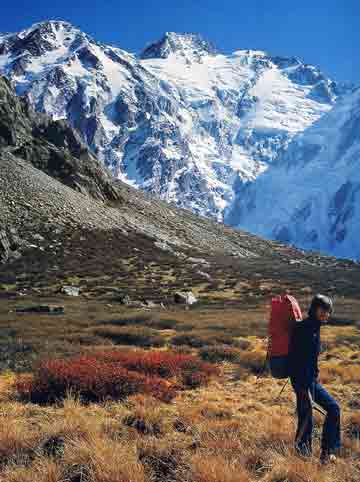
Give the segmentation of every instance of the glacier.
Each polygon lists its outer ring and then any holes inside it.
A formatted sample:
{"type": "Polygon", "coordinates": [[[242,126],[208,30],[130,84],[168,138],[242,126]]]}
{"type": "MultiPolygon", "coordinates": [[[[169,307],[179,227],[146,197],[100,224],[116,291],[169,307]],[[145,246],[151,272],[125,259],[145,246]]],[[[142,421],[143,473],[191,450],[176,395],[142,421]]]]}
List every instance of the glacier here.
{"type": "Polygon", "coordinates": [[[315,250],[341,257],[360,259],[360,245],[359,241],[360,221],[360,89],[356,89],[353,93],[338,101],[332,110],[303,132],[295,136],[284,153],[278,157],[272,167],[258,177],[253,184],[247,183],[237,184],[235,201],[224,217],[230,224],[246,229],[256,234],[307,249],[315,250]]]}

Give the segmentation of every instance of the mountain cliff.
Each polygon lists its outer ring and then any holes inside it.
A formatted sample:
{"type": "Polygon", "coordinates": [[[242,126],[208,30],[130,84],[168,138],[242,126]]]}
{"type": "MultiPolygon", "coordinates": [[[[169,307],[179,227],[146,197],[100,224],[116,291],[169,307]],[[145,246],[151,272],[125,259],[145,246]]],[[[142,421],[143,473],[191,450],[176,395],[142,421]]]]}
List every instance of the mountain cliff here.
{"type": "Polygon", "coordinates": [[[97,199],[117,199],[118,195],[112,185],[112,177],[84,144],[78,134],[63,120],[53,120],[45,115],[38,114],[25,99],[17,97],[11,84],[5,77],[0,77],[0,156],[10,154],[30,162],[36,167],[70,187],[88,194],[97,199]]]}
{"type": "Polygon", "coordinates": [[[138,57],[118,48],[99,43],[69,23],[58,21],[37,23],[25,31],[0,36],[0,71],[14,81],[18,93],[25,96],[37,111],[50,115],[53,120],[66,119],[79,131],[82,138],[92,151],[112,172],[115,177],[131,185],[155,194],[162,199],[201,214],[223,221],[224,211],[231,206],[234,196],[233,186],[254,179],[267,168],[297,133],[301,132],[331,109],[336,99],[349,90],[324,76],[318,69],[295,58],[275,57],[261,51],[241,50],[229,55],[222,54],[211,44],[197,35],[168,33],[160,40],[149,45],[138,57]]]}

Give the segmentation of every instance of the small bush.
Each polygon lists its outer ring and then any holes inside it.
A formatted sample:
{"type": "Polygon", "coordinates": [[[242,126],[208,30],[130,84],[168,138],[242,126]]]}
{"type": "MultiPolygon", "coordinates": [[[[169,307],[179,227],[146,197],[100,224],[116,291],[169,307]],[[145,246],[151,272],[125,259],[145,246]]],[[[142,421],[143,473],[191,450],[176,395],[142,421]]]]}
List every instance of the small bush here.
{"type": "Polygon", "coordinates": [[[217,362],[224,361],[235,362],[239,361],[239,357],[240,353],[237,349],[227,346],[221,345],[223,346],[206,346],[200,350],[200,355],[203,360],[211,362],[217,362]]]}
{"type": "Polygon", "coordinates": [[[174,329],[177,325],[178,324],[176,320],[170,319],[150,319],[146,324],[147,326],[160,330],[174,329]]]}
{"type": "Polygon", "coordinates": [[[348,417],[348,418],[346,422],[346,431],[349,437],[355,439],[359,439],[360,441],[360,413],[354,412],[348,417]]]}
{"type": "Polygon", "coordinates": [[[354,347],[352,346],[358,347],[360,344],[360,334],[350,333],[346,333],[348,334],[340,334],[336,336],[336,340],[335,345],[337,346],[346,345],[350,347],[354,347]]]}
{"type": "Polygon", "coordinates": [[[176,320],[172,319],[163,319],[151,316],[146,316],[142,315],[129,318],[123,318],[112,320],[101,321],[99,324],[101,325],[114,326],[120,327],[121,326],[143,326],[154,329],[161,330],[168,329],[172,329],[178,324],[176,320]]]}
{"type": "Polygon", "coordinates": [[[96,329],[95,334],[102,337],[111,339],[116,344],[132,345],[142,347],[162,347],[165,343],[165,339],[154,330],[150,328],[142,326],[126,326],[122,327],[114,326],[108,326],[104,327],[100,327],[96,329]]]}
{"type": "Polygon", "coordinates": [[[141,417],[131,414],[124,418],[123,422],[126,426],[131,427],[135,429],[140,433],[144,435],[161,436],[161,426],[158,422],[153,423],[149,423],[146,417],[141,417]]]}
{"type": "Polygon", "coordinates": [[[207,346],[221,344],[229,345],[233,344],[235,340],[232,336],[215,332],[207,331],[200,331],[196,333],[184,333],[173,337],[171,341],[173,345],[177,346],[182,345],[186,345],[190,346],[194,348],[201,348],[207,346]]]}
{"type": "Polygon", "coordinates": [[[224,456],[209,454],[195,454],[191,459],[191,480],[195,482],[250,482],[250,476],[246,469],[237,461],[229,461],[224,456]]]}
{"type": "Polygon", "coordinates": [[[5,417],[0,428],[0,466],[9,462],[24,463],[30,459],[38,443],[39,436],[35,427],[34,427],[22,420],[10,417],[5,417]]]}
{"type": "Polygon", "coordinates": [[[171,341],[173,345],[177,346],[186,345],[195,348],[200,348],[204,345],[207,344],[202,339],[194,335],[188,334],[182,334],[174,337],[173,337],[171,341]]]}
{"type": "Polygon", "coordinates": [[[249,351],[241,351],[239,356],[238,363],[240,368],[244,368],[250,371],[255,374],[258,374],[262,372],[264,368],[266,357],[266,352],[261,350],[253,350],[249,351]]]}
{"type": "Polygon", "coordinates": [[[151,480],[155,482],[173,482],[179,480],[185,480],[185,478],[181,478],[181,473],[186,467],[186,463],[185,459],[186,455],[184,450],[176,446],[169,444],[169,440],[164,439],[162,440],[154,440],[150,441],[145,445],[139,447],[139,459],[148,473],[150,473],[151,480]]]}
{"type": "Polygon", "coordinates": [[[235,340],[234,345],[235,346],[240,349],[243,350],[247,350],[251,347],[251,343],[248,339],[244,338],[239,338],[235,340]]]}

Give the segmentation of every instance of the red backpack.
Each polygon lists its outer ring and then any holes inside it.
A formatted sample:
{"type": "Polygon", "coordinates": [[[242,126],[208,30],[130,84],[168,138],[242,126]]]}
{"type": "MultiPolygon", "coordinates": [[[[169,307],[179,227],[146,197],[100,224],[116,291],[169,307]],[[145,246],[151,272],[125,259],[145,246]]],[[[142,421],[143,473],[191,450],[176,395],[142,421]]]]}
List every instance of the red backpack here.
{"type": "Polygon", "coordinates": [[[293,322],[302,320],[302,313],[298,302],[293,296],[287,295],[283,295],[272,298],[271,305],[271,312],[268,330],[269,334],[268,360],[272,376],[276,378],[287,378],[289,374],[288,360],[291,334],[292,330],[293,322]]]}

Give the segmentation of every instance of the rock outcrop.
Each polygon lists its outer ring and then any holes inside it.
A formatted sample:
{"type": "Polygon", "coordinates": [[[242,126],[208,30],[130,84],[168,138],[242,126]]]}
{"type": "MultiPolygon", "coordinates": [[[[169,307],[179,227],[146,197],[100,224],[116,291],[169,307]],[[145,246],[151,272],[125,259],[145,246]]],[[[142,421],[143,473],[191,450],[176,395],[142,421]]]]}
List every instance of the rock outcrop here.
{"type": "Polygon", "coordinates": [[[45,115],[35,111],[26,99],[16,96],[15,90],[10,81],[0,75],[0,154],[6,152],[27,161],[37,168],[66,185],[100,200],[114,200],[119,198],[118,194],[113,186],[111,176],[85,145],[82,141],[78,133],[63,120],[56,121],[45,115]]]}

